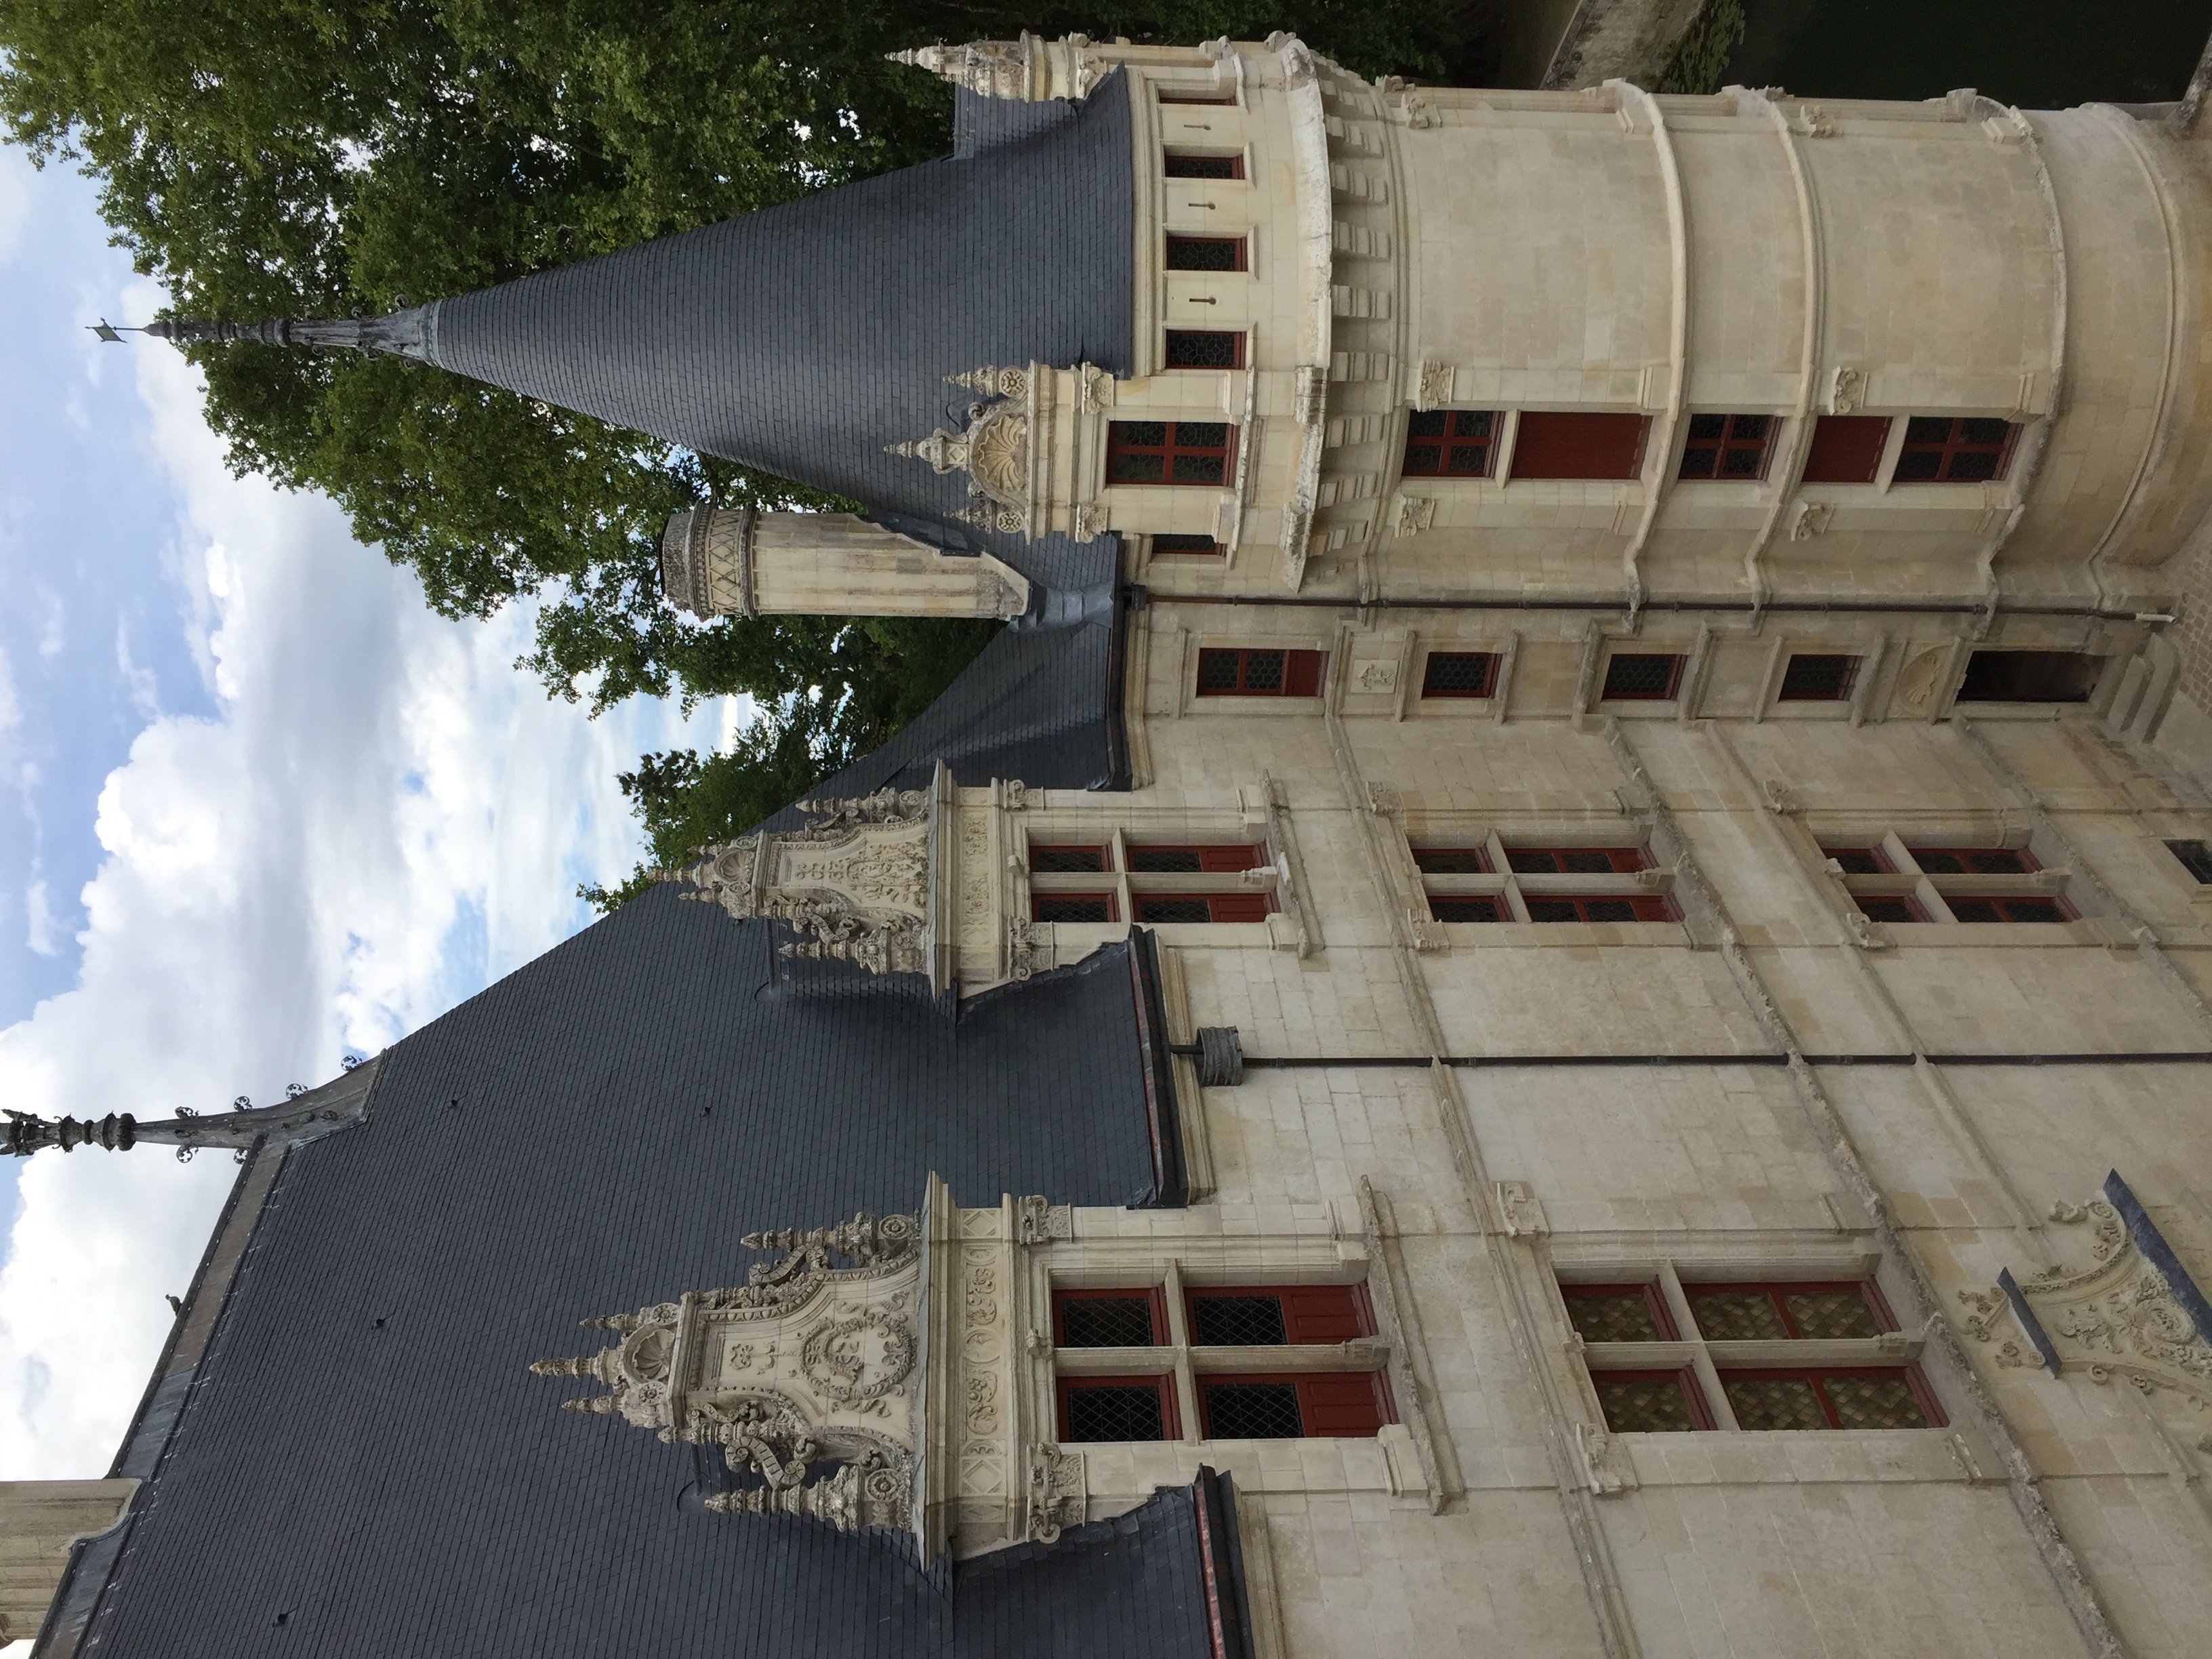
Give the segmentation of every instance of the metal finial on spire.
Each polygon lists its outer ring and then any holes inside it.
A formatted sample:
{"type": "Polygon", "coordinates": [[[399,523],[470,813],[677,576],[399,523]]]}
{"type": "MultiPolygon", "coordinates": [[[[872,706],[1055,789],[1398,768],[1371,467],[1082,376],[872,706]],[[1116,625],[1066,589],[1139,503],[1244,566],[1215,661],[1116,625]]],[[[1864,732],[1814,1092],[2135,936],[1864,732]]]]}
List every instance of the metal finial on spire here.
{"type": "Polygon", "coordinates": [[[191,319],[165,319],[143,325],[112,325],[105,319],[87,327],[105,343],[122,343],[122,335],[136,332],[182,345],[208,343],[245,342],[279,347],[302,346],[388,353],[434,363],[437,305],[403,308],[387,315],[368,319],[281,319],[250,323],[191,319]]]}

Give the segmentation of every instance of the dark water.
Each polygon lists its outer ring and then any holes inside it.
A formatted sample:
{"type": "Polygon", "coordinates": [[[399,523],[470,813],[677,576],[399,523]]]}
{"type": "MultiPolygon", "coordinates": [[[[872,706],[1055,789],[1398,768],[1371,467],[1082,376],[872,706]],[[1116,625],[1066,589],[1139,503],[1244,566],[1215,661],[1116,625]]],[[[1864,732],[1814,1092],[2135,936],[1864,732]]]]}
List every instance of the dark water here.
{"type": "Polygon", "coordinates": [[[1729,63],[1723,82],[1755,87],[1779,85],[1804,96],[1923,99],[1968,86],[2009,105],[2029,108],[2061,108],[2091,100],[2142,104],[2176,99],[2185,87],[2212,30],[2212,0],[1745,0],[1747,34],[1729,63]]]}

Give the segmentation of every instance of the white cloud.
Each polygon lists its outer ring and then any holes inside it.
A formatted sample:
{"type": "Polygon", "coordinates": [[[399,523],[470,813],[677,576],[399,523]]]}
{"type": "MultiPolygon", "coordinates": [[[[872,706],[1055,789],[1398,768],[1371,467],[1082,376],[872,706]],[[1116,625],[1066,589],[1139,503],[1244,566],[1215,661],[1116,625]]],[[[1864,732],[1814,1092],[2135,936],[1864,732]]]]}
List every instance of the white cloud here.
{"type": "MultiPolygon", "coordinates": [[[[100,791],[96,826],[104,859],[84,893],[78,985],[0,1034],[0,1093],[12,1106],[48,1115],[219,1109],[240,1092],[270,1102],[288,1082],[324,1082],[347,1047],[374,1051],[557,942],[586,919],[573,893],[579,880],[618,880],[640,855],[635,825],[611,780],[644,749],[715,742],[725,714],[710,702],[685,726],[665,705],[633,704],[591,722],[511,668],[531,631],[524,607],[488,625],[446,623],[428,612],[412,580],[352,541],[332,504],[229,476],[181,359],[150,344],[136,356],[154,451],[179,496],[176,601],[216,700],[213,719],[148,711],[149,724],[100,791]],[[453,940],[480,915],[482,950],[457,961],[453,940]]],[[[219,1158],[183,1166],[143,1147],[131,1153],[42,1154],[22,1170],[20,1210],[0,1277],[0,1479],[77,1476],[105,1469],[169,1324],[162,1292],[183,1291],[232,1171],[219,1158]]],[[[117,668],[137,684],[127,639],[118,638],[117,668]]]]}
{"type": "Polygon", "coordinates": [[[42,659],[50,660],[60,655],[65,643],[65,607],[59,594],[42,585],[36,590],[41,618],[36,650],[42,659]]]}
{"type": "Polygon", "coordinates": [[[0,733],[10,731],[21,723],[22,718],[9,659],[4,650],[0,650],[0,733]]]}
{"type": "Polygon", "coordinates": [[[42,956],[51,957],[58,955],[59,944],[57,935],[57,921],[52,910],[48,886],[44,878],[32,882],[26,891],[25,902],[27,944],[31,950],[42,956]]]}

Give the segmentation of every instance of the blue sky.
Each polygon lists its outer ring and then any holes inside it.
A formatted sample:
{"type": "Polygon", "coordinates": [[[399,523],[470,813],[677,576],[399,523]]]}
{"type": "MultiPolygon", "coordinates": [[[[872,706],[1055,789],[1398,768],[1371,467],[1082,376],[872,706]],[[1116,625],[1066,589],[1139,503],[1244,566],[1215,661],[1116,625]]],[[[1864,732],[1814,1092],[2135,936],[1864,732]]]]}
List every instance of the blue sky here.
{"type": "MultiPolygon", "coordinates": [[[[589,922],[576,885],[626,875],[641,848],[612,775],[646,750],[724,742],[740,708],[709,702],[686,724],[672,705],[638,701],[592,722],[511,665],[531,640],[528,605],[480,624],[433,617],[409,575],[352,539],[331,502],[232,477],[202,419],[197,378],[162,344],[100,345],[85,325],[144,319],[163,301],[107,243],[88,180],[0,149],[0,1101],[46,1115],[218,1110],[242,1093],[262,1103],[336,1075],[344,1051],[375,1051],[589,922]]],[[[0,1172],[0,1480],[102,1474],[167,1329],[167,1291],[182,1292],[234,1171],[226,1158],[179,1164],[161,1152],[44,1154],[0,1172]]]]}

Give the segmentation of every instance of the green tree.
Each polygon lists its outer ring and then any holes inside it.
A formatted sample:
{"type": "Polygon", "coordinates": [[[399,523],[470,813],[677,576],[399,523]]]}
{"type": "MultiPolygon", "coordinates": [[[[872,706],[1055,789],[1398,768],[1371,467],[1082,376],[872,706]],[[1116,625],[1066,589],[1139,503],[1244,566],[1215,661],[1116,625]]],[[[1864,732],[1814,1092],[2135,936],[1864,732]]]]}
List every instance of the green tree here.
{"type": "MultiPolygon", "coordinates": [[[[100,181],[102,212],[138,268],[170,288],[177,314],[240,319],[385,312],[681,230],[943,153],[949,141],[950,89],[883,56],[904,46],[1034,32],[1188,40],[1289,28],[1361,71],[1437,75],[1462,47],[1450,11],[1413,0],[1102,0],[1093,5],[778,0],[0,0],[0,119],[36,159],[76,158],[100,181]]],[[[988,630],[909,625],[902,634],[814,619],[688,621],[658,602],[655,538],[667,512],[697,500],[828,507],[815,493],[402,360],[234,346],[195,348],[233,466],[333,495],[361,538],[416,572],[429,605],[449,617],[485,616],[520,594],[541,599],[537,648],[524,659],[556,693],[605,707],[636,693],[749,694],[793,720],[792,741],[823,766],[880,739],[914,701],[890,687],[926,684],[988,630]]],[[[739,763],[701,763],[685,788],[742,769],[795,766],[782,734],[739,763]]],[[[641,770],[641,805],[678,787],[666,763],[641,770]]]]}

